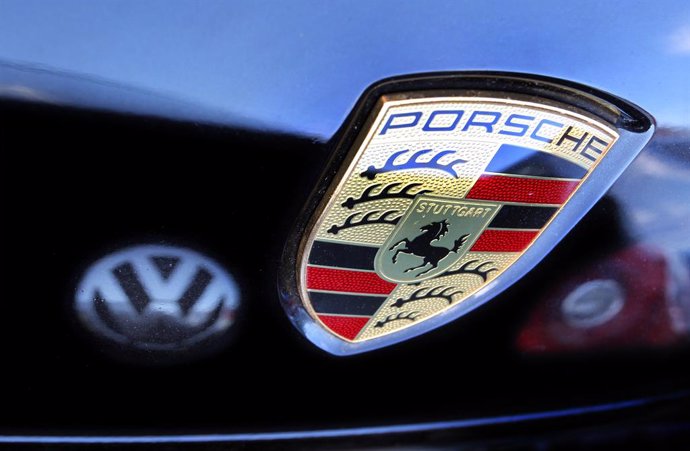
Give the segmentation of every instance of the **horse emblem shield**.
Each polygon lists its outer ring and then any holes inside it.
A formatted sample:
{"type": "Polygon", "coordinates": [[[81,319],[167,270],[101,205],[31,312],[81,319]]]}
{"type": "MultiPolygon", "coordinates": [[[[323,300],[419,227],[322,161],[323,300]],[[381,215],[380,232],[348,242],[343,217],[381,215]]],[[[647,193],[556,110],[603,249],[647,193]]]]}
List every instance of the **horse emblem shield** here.
{"type": "Polygon", "coordinates": [[[451,198],[434,197],[421,195],[416,197],[387,240],[378,250],[375,260],[375,270],[379,275],[387,280],[398,283],[413,283],[432,278],[448,271],[449,267],[462,258],[468,251],[499,210],[500,204],[493,203],[461,201],[451,198]]]}
{"type": "Polygon", "coordinates": [[[469,89],[387,92],[391,87],[370,93],[350,132],[336,150],[336,155],[303,225],[298,228],[299,238],[288,248],[283,297],[290,316],[310,340],[336,355],[360,352],[408,339],[460,316],[499,294],[533,267],[567,233],[613,182],[650,136],[651,120],[634,108],[611,97],[572,105],[573,89],[545,98],[524,94],[528,85],[521,92],[469,89]],[[637,132],[620,118],[637,114],[637,132]]]}

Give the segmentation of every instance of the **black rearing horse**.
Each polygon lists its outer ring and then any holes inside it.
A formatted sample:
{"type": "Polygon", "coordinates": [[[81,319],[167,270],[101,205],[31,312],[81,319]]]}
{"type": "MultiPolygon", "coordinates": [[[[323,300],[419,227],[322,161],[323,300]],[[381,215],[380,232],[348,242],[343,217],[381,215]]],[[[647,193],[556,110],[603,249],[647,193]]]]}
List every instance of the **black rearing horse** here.
{"type": "Polygon", "coordinates": [[[456,240],[452,248],[433,246],[431,243],[439,240],[448,233],[448,223],[446,219],[442,221],[433,222],[420,228],[421,234],[411,240],[406,238],[393,245],[389,250],[391,251],[398,248],[392,258],[393,263],[397,263],[397,258],[400,253],[412,255],[423,258],[422,264],[405,270],[405,273],[424,268],[428,265],[432,265],[430,268],[418,274],[417,277],[422,276],[437,267],[440,261],[447,257],[450,253],[458,251],[466,241],[469,235],[465,234],[456,240]],[[399,248],[397,247],[404,243],[404,247],[399,248]]]}

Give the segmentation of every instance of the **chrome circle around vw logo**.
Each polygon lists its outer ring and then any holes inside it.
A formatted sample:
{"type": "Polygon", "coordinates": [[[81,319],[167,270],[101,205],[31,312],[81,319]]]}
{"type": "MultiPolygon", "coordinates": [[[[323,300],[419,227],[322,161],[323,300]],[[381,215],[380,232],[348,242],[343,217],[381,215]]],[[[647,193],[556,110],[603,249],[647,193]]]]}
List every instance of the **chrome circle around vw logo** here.
{"type": "Polygon", "coordinates": [[[240,300],[237,285],[231,276],[214,261],[192,250],[172,246],[144,245],[125,249],[106,256],[91,265],[81,280],[77,290],[75,307],[80,320],[88,329],[101,337],[116,343],[147,351],[185,351],[221,336],[233,325],[240,300]]]}

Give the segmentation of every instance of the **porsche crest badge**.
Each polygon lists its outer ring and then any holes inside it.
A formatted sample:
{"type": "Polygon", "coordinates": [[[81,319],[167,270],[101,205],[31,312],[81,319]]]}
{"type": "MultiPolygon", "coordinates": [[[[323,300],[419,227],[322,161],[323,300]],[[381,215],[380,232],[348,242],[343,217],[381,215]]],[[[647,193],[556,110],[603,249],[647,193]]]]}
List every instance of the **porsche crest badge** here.
{"type": "MultiPolygon", "coordinates": [[[[360,352],[411,337],[451,320],[493,297],[531,268],[567,232],[615,179],[606,168],[605,183],[586,189],[622,136],[613,114],[606,118],[567,103],[515,93],[486,90],[426,91],[388,93],[379,97],[356,137],[348,142],[340,167],[302,232],[301,243],[293,259],[296,297],[290,306],[304,333],[322,348],[341,354],[360,352]]],[[[636,152],[630,151],[614,168],[622,170],[636,152]]]]}

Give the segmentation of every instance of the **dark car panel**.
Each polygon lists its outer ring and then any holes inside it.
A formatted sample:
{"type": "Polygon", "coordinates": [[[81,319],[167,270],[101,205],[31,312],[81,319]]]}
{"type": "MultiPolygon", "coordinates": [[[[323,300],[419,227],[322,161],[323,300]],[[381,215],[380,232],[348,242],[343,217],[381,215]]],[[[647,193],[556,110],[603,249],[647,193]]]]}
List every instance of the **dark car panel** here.
{"type": "Polygon", "coordinates": [[[3,203],[1,340],[3,396],[0,417],[0,444],[49,440],[93,445],[132,436],[147,449],[225,449],[225,445],[274,449],[426,446],[467,449],[599,449],[688,444],[688,336],[690,328],[690,8],[685,2],[603,2],[505,4],[501,2],[368,3],[58,2],[0,1],[0,138],[3,203]],[[305,340],[289,322],[279,302],[278,283],[283,250],[357,100],[369,86],[391,76],[436,72],[508,72],[555,77],[593,87],[642,106],[657,120],[657,131],[646,148],[587,215],[535,269],[491,302],[448,325],[396,346],[346,358],[329,355],[305,340]],[[184,246],[209,255],[237,278],[243,305],[226,347],[179,364],[94,340],[78,321],[72,306],[76,287],[85,269],[100,256],[127,246],[149,243],[184,246]],[[614,279],[624,288],[626,307],[603,329],[582,329],[563,319],[562,301],[575,287],[600,278],[614,279]],[[259,184],[268,188],[270,197],[255,192],[259,184]]]}

